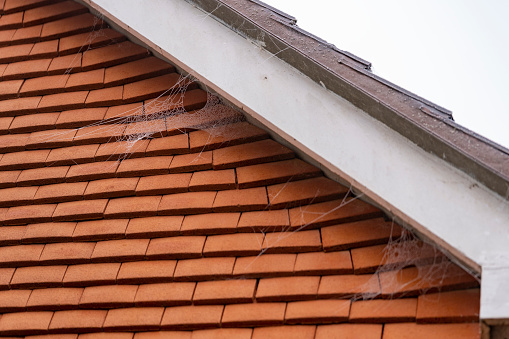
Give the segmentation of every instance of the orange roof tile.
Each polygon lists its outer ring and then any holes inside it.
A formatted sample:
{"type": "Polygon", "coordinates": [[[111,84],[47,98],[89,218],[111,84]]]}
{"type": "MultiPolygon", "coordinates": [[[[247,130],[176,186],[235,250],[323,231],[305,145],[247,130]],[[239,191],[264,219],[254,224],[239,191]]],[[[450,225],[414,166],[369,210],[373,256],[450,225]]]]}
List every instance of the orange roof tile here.
{"type": "Polygon", "coordinates": [[[385,218],[382,211],[353,195],[349,188],[325,177],[320,169],[298,158],[294,151],[271,139],[266,131],[247,122],[240,111],[224,104],[192,78],[180,75],[175,66],[151,54],[146,47],[136,45],[73,0],[9,0],[0,2],[0,221],[0,336],[60,335],[64,338],[116,338],[120,339],[189,338],[400,338],[402,333],[417,338],[440,337],[477,338],[479,333],[479,282],[433,247],[385,218]]]}

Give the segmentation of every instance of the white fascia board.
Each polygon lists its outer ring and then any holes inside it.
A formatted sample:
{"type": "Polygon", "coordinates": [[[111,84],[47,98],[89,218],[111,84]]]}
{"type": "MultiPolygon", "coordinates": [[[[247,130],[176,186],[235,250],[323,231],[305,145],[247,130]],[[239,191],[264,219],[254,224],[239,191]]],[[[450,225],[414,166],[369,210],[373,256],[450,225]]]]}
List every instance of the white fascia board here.
{"type": "Polygon", "coordinates": [[[113,21],[232,102],[326,167],[363,190],[369,198],[381,203],[386,209],[418,226],[419,231],[428,234],[459,255],[483,268],[481,318],[509,318],[509,293],[497,293],[496,297],[486,289],[500,290],[505,287],[504,273],[509,267],[509,203],[470,177],[434,155],[428,153],[339,96],[329,91],[251,41],[244,38],[192,5],[182,0],[153,0],[149,1],[129,0],[83,0],[92,7],[101,11],[113,21]]]}

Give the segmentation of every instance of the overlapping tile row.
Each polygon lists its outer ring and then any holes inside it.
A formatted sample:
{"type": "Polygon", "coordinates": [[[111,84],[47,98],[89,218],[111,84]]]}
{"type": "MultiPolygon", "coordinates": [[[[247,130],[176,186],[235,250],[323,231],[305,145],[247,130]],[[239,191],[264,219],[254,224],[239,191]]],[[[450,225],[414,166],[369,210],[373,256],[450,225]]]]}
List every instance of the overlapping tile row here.
{"type": "Polygon", "coordinates": [[[0,0],[0,314],[0,336],[82,338],[286,338],[405,338],[479,338],[479,282],[437,250],[386,218],[382,211],[353,194],[348,188],[325,177],[320,169],[299,159],[293,151],[269,138],[269,133],[247,122],[239,111],[221,103],[189,77],[181,77],[173,66],[151,55],[147,49],[136,45],[74,1],[28,0],[0,0]]]}

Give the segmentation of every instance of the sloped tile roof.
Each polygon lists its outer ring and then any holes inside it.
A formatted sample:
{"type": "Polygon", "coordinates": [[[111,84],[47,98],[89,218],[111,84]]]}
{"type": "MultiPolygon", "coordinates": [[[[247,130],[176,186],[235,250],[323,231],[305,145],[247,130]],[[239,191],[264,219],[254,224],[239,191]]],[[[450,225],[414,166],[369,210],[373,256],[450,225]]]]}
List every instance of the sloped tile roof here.
{"type": "Polygon", "coordinates": [[[436,249],[383,217],[382,211],[359,199],[348,188],[325,177],[319,169],[297,158],[292,150],[270,139],[265,131],[244,121],[243,115],[203,90],[199,83],[176,73],[175,67],[151,55],[146,48],[134,44],[73,1],[7,0],[0,2],[0,136],[0,336],[65,335],[61,338],[96,338],[347,338],[479,338],[479,282],[436,249]]]}

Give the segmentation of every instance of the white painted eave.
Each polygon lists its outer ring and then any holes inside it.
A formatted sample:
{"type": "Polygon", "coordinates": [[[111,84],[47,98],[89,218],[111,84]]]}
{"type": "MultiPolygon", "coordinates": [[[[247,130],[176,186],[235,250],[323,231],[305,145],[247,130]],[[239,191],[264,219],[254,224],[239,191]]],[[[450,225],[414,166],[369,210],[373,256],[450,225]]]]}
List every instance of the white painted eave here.
{"type": "Polygon", "coordinates": [[[331,172],[337,174],[397,218],[435,241],[474,270],[482,269],[482,289],[481,319],[509,319],[509,294],[502,292],[509,278],[509,205],[507,201],[472,178],[441,159],[427,152],[334,93],[321,86],[259,46],[256,41],[248,40],[212,18],[201,10],[182,0],[154,0],[150,1],[128,0],[83,0],[88,5],[104,14],[107,18],[189,73],[193,75],[216,92],[239,107],[331,172]]]}

